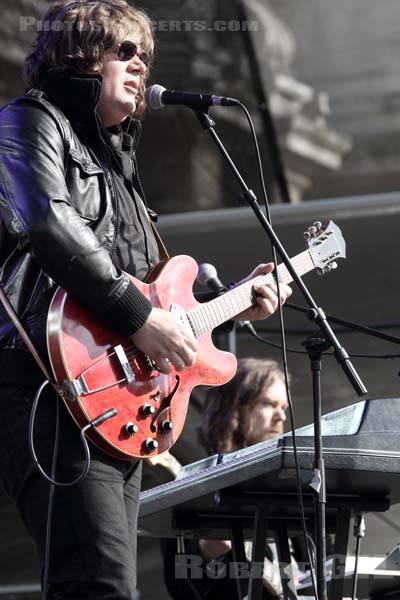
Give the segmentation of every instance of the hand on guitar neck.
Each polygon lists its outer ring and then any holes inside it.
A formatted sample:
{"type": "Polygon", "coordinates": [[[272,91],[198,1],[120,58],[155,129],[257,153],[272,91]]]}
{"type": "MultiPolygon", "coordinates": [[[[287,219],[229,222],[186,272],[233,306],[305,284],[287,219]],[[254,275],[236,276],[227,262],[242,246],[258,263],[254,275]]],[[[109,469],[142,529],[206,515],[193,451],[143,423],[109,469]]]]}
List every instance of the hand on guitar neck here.
{"type": "MultiPolygon", "coordinates": [[[[253,287],[254,296],[256,303],[246,310],[237,315],[234,320],[249,320],[251,321],[265,319],[272,315],[278,309],[278,292],[276,284],[271,274],[269,281],[262,283],[255,283],[253,287]]],[[[238,286],[250,281],[261,275],[267,275],[272,273],[274,269],[273,263],[263,263],[254,269],[248,277],[238,282],[238,286]]],[[[292,290],[289,285],[280,282],[280,300],[282,305],[291,296],[292,290]]]]}

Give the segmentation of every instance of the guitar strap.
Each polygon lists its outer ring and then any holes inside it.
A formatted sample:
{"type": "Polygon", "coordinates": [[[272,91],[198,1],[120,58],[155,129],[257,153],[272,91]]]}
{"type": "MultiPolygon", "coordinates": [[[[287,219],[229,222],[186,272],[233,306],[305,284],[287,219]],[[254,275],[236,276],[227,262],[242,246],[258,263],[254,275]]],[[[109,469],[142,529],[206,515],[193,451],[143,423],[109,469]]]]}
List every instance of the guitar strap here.
{"type": "Polygon", "coordinates": [[[158,230],[155,225],[153,221],[150,216],[150,221],[158,246],[160,253],[161,256],[163,260],[167,260],[171,258],[161,237],[158,230]]]}
{"type": "Polygon", "coordinates": [[[58,387],[53,380],[41,358],[32,342],[12,306],[3,290],[0,285],[0,299],[8,315],[19,333],[27,346],[36,362],[43,373],[45,377],[53,386],[58,391],[58,387]]]}

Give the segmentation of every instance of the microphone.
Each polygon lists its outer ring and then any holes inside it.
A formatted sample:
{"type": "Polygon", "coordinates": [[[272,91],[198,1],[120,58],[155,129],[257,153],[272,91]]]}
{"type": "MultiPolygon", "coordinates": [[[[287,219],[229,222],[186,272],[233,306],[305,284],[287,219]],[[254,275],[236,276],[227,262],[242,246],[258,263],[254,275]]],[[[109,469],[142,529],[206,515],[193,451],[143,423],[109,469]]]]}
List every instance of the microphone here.
{"type": "Polygon", "coordinates": [[[226,291],[227,287],[222,283],[218,276],[215,266],[209,263],[201,263],[198,267],[198,274],[196,280],[200,284],[211,289],[212,290],[217,292],[226,291]]]}
{"type": "MultiPolygon", "coordinates": [[[[218,292],[227,291],[228,288],[221,281],[218,276],[215,266],[209,263],[201,263],[198,267],[198,274],[196,278],[196,281],[203,286],[208,287],[214,291],[218,292]]],[[[254,328],[250,321],[246,320],[240,320],[236,322],[242,328],[246,328],[253,336],[257,336],[257,333],[254,328]]]]}
{"type": "Polygon", "coordinates": [[[146,89],[145,96],[146,102],[151,109],[156,110],[168,105],[177,105],[186,106],[195,109],[203,109],[213,105],[222,106],[236,106],[240,105],[240,101],[232,98],[206,94],[198,94],[169,90],[158,84],[154,84],[146,89]]]}

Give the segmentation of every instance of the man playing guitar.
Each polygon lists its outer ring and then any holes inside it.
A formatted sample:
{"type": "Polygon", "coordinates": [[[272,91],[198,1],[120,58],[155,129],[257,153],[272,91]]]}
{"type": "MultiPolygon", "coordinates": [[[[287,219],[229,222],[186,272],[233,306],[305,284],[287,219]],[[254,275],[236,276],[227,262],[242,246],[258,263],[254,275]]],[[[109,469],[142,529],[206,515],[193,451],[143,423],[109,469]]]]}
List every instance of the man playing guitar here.
{"type": "MultiPolygon", "coordinates": [[[[144,92],[154,48],[150,18],[123,0],[55,0],[50,3],[38,29],[36,42],[26,61],[25,75],[30,91],[9,103],[0,111],[0,150],[1,281],[5,292],[44,361],[50,364],[46,340],[46,317],[57,286],[109,332],[130,343],[145,356],[157,377],[195,367],[200,345],[193,332],[144,293],[140,286],[161,259],[137,175],[135,151],[144,109],[144,92]]],[[[136,525],[141,463],[136,459],[123,460],[92,445],[90,472],[78,486],[54,489],[54,497],[36,469],[28,447],[29,411],[42,374],[4,310],[0,315],[0,359],[1,415],[0,488],[14,500],[38,550],[45,596],[59,600],[69,598],[131,600],[136,582],[136,525]]],[[[37,453],[44,470],[60,481],[69,482],[82,472],[84,460],[78,428],[63,404],[58,407],[54,390],[48,388],[41,399],[34,432],[37,453]],[[58,453],[53,453],[56,438],[58,453]]],[[[252,285],[255,302],[238,319],[263,319],[272,314],[278,306],[277,289],[272,279],[252,285]]],[[[250,276],[271,273],[272,265],[263,263],[250,276]]],[[[281,303],[291,294],[289,286],[281,284],[281,303]]]]}

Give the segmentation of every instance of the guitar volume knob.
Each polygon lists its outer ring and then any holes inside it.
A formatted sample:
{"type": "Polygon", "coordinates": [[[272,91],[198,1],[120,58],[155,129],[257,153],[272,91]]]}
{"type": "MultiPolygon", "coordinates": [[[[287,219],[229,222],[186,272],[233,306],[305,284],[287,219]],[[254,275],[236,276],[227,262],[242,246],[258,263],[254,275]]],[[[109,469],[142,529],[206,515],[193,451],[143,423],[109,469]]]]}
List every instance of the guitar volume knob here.
{"type": "Polygon", "coordinates": [[[145,403],[147,404],[142,405],[140,410],[143,417],[148,417],[154,414],[155,413],[155,409],[151,404],[145,403]]]}
{"type": "Polygon", "coordinates": [[[174,427],[174,423],[168,420],[163,420],[160,426],[161,430],[166,433],[171,431],[174,427]]]}
{"type": "Polygon", "coordinates": [[[144,443],[145,448],[146,452],[150,453],[154,451],[158,448],[158,444],[157,440],[151,439],[153,438],[148,438],[144,443]]]}
{"type": "Polygon", "coordinates": [[[138,426],[131,422],[128,422],[124,427],[125,434],[130,437],[134,436],[138,431],[139,430],[138,426]]]}

